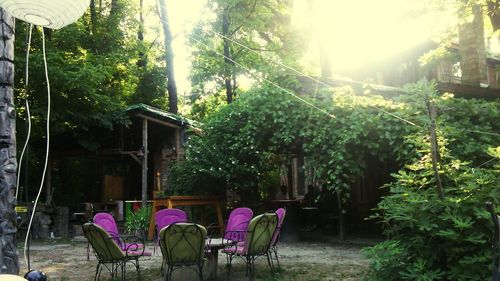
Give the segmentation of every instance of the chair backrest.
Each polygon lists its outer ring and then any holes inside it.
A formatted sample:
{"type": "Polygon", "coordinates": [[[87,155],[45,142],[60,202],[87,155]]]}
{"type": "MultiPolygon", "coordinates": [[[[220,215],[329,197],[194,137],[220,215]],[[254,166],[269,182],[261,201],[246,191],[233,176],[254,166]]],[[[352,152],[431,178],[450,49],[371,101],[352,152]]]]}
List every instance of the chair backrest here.
{"type": "Polygon", "coordinates": [[[225,231],[224,238],[235,241],[244,241],[248,226],[253,216],[253,212],[250,208],[243,207],[237,208],[231,211],[226,227],[225,231]]]}
{"type": "Polygon", "coordinates": [[[88,222],[90,223],[85,223],[82,227],[84,235],[88,240],[94,251],[98,259],[102,262],[119,260],[124,258],[125,256],[123,252],[118,245],[105,229],[96,224],[88,222]]]}
{"type": "Polygon", "coordinates": [[[264,254],[268,252],[271,245],[271,241],[274,234],[276,230],[278,223],[278,215],[274,212],[269,212],[262,214],[255,217],[249,222],[248,230],[245,241],[244,252],[247,255],[259,255],[264,254]]]}
{"type": "Polygon", "coordinates": [[[164,228],[173,223],[182,222],[186,222],[187,220],[187,213],[180,209],[171,208],[169,209],[163,209],[155,213],[155,220],[157,228],[159,234],[160,230],[164,228]]]}
{"type": "Polygon", "coordinates": [[[277,244],[278,240],[280,234],[284,219],[286,215],[286,209],[284,208],[280,208],[276,210],[276,213],[278,217],[278,224],[275,232],[271,241],[271,246],[275,246],[277,244]]]}
{"type": "Polygon", "coordinates": [[[204,257],[205,243],[207,232],[203,226],[194,223],[180,222],[171,224],[160,231],[160,246],[163,257],[166,263],[170,265],[191,265],[198,264],[202,261],[204,257]]]}
{"type": "Polygon", "coordinates": [[[111,214],[102,212],[96,214],[93,219],[94,223],[99,226],[107,232],[119,246],[123,249],[124,245],[123,246],[121,241],[119,232],[114,218],[111,214]]]}

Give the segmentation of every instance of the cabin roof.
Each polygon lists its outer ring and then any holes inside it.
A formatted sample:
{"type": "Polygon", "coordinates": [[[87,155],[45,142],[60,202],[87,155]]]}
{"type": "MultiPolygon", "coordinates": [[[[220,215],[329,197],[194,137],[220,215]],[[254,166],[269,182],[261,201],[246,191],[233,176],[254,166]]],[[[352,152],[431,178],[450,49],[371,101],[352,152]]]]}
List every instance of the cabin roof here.
{"type": "Polygon", "coordinates": [[[139,116],[143,115],[160,120],[182,127],[198,127],[197,122],[173,113],[165,111],[149,105],[141,103],[135,104],[130,106],[125,109],[126,112],[132,115],[139,116]]]}

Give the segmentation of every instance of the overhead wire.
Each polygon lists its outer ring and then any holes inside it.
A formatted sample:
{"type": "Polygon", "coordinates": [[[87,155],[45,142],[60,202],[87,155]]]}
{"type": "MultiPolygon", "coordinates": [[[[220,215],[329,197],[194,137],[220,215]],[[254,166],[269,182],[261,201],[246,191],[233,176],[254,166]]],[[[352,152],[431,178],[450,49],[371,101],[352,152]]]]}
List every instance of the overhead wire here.
{"type": "Polygon", "coordinates": [[[30,24],[28,33],[27,42],[26,60],[25,69],[25,89],[26,95],[25,103],[27,115],[27,122],[28,126],[26,139],[18,162],[19,163],[18,167],[16,183],[16,188],[15,197],[17,200],[19,190],[20,176],[22,168],[22,163],[31,135],[31,116],[28,98],[29,73],[29,57],[31,44],[32,30],[34,25],[30,24]]]}
{"type": "MultiPolygon", "coordinates": [[[[318,79],[302,72],[279,61],[277,61],[271,58],[266,58],[259,52],[219,32],[212,30],[204,30],[222,38],[230,41],[235,44],[256,54],[265,60],[272,62],[306,78],[329,88],[333,88],[333,86],[318,79]]],[[[188,34],[188,29],[186,28],[176,33],[185,33],[188,37],[209,49],[216,54],[225,58],[248,71],[252,74],[252,70],[230,58],[218,52],[213,48],[188,34]]],[[[420,128],[424,127],[398,115],[378,107],[371,105],[367,105],[381,112],[391,116],[405,123],[420,128]]],[[[289,90],[284,88],[269,80],[269,79],[262,78],[274,86],[279,88],[299,99],[311,106],[312,104],[297,96],[289,90]]],[[[404,89],[382,85],[368,84],[369,85],[376,86],[378,89],[401,92],[406,92],[404,89]]],[[[336,78],[337,81],[353,84],[364,86],[367,84],[361,82],[336,78]]],[[[463,131],[481,134],[484,134],[496,136],[500,136],[500,134],[495,133],[470,130],[463,129],[463,131]]],[[[331,115],[323,109],[315,106],[313,107],[329,115],[331,115]]],[[[165,20],[160,15],[160,21],[164,22],[165,20]]],[[[157,1],[157,5],[161,6],[161,2],[157,1]]]]}
{"type": "Polygon", "coordinates": [[[45,36],[43,27],[41,28],[42,40],[42,49],[47,90],[47,106],[46,129],[46,149],[44,165],[42,176],[38,192],[36,198],[34,202],[33,209],[28,226],[26,237],[24,243],[24,256],[26,263],[28,267],[28,271],[30,270],[30,266],[28,258],[28,243],[32,225],[34,217],[40,196],[42,191],[48,164],[49,153],[50,143],[50,122],[51,100],[50,82],[49,80],[47,63],[45,43],[45,36]]]}
{"type": "MultiPolygon", "coordinates": [[[[271,62],[275,63],[289,70],[306,78],[329,88],[333,88],[333,86],[318,79],[304,73],[300,71],[281,62],[280,62],[270,58],[266,60],[271,60],[271,62]]],[[[211,30],[207,30],[222,38],[230,41],[241,47],[246,49],[260,56],[261,58],[266,59],[261,53],[225,35],[218,32],[211,30]]],[[[422,127],[413,122],[381,108],[376,107],[372,105],[368,105],[382,112],[400,120],[413,126],[422,127]]],[[[380,85],[375,85],[381,89],[385,89],[395,91],[405,91],[399,88],[391,87],[380,85]]],[[[362,86],[366,84],[356,81],[352,81],[343,79],[336,79],[336,80],[347,83],[356,84],[362,86]]]]}
{"type": "MultiPolygon", "coordinates": [[[[264,77],[259,77],[272,85],[284,91],[308,105],[328,115],[335,119],[334,115],[319,107],[296,95],[291,91],[282,87],[268,79],[264,77]]],[[[233,59],[215,50],[211,47],[197,39],[187,33],[187,30],[183,30],[178,33],[185,33],[187,37],[203,45],[207,48],[211,50],[216,54],[223,57],[246,70],[251,74],[253,74],[249,68],[237,62],[233,59]]],[[[279,61],[272,60],[270,61],[291,71],[315,82],[323,85],[329,88],[332,88],[332,86],[318,79],[304,73],[279,61]]],[[[266,58],[259,52],[237,41],[218,32],[210,30],[207,31],[222,38],[230,41],[258,55],[265,60],[271,60],[266,58]]],[[[416,127],[423,127],[411,121],[383,109],[372,105],[367,105],[374,108],[401,121],[416,127]]],[[[403,89],[379,85],[375,85],[381,89],[385,89],[395,91],[404,91],[403,89]]],[[[366,85],[360,82],[340,79],[337,80],[353,84],[362,85],[366,85]]],[[[165,22],[166,20],[160,16],[160,21],[165,22]]],[[[157,5],[161,6],[158,0],[157,5]]]]}

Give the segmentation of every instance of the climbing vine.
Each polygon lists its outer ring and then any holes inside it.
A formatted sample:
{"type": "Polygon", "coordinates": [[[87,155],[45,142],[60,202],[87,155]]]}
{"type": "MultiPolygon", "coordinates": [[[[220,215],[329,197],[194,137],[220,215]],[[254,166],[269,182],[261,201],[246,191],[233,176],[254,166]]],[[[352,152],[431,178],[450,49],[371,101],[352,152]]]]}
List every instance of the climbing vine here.
{"type": "Polygon", "coordinates": [[[343,190],[346,197],[349,196],[349,186],[355,178],[368,168],[367,158],[374,157],[380,160],[396,159],[400,166],[411,163],[426,153],[426,148],[421,145],[428,137],[428,118],[424,101],[425,95],[431,95],[436,101],[440,115],[439,124],[447,138],[442,140],[453,152],[477,166],[488,160],[487,147],[496,146],[498,137],[477,132],[498,132],[498,103],[473,100],[456,99],[448,95],[437,96],[431,83],[419,83],[408,87],[405,95],[386,97],[376,92],[357,94],[351,87],[330,88],[302,96],[315,106],[326,110],[327,114],[275,88],[264,87],[248,92],[231,104],[208,116],[202,127],[203,134],[192,136],[187,147],[187,161],[174,169],[174,185],[191,190],[204,189],[221,192],[227,189],[236,189],[248,199],[258,199],[253,195],[269,170],[295,155],[301,154],[307,158],[306,167],[314,167],[315,177],[325,182],[330,189],[343,190]]]}

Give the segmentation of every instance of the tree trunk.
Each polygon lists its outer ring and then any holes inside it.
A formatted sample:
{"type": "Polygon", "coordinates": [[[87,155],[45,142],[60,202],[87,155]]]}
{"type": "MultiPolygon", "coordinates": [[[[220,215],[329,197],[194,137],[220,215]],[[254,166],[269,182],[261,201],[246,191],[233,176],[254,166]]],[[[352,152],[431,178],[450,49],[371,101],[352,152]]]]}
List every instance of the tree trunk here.
{"type": "Polygon", "coordinates": [[[165,0],[159,0],[160,7],[159,11],[160,19],[162,23],[164,35],[164,40],[166,56],[165,55],[167,70],[167,84],[169,107],[169,111],[173,113],[177,114],[178,110],[178,104],[177,91],[175,79],[174,74],[174,68],[172,42],[172,37],[170,28],[168,20],[166,2],[165,0]]]}
{"type": "Polygon", "coordinates": [[[0,164],[0,237],[0,273],[18,274],[19,270],[18,255],[16,247],[16,231],[17,233],[15,206],[16,202],[15,196],[17,161],[16,162],[15,113],[13,92],[14,78],[14,37],[15,19],[2,9],[0,9],[1,23],[2,26],[1,31],[2,44],[0,48],[1,55],[0,60],[0,164]]]}
{"type": "Polygon", "coordinates": [[[460,60],[462,75],[462,83],[467,85],[478,86],[482,83],[487,83],[487,75],[486,52],[484,38],[484,27],[482,10],[479,5],[474,5],[472,8],[472,20],[463,23],[459,25],[459,41],[461,61],[460,60]]]}
{"type": "Polygon", "coordinates": [[[97,24],[97,13],[95,4],[95,0],[91,0],[90,3],[90,16],[91,24],[90,22],[92,35],[96,36],[97,24]]]}
{"type": "Polygon", "coordinates": [[[319,55],[321,70],[321,77],[328,78],[332,77],[332,67],[330,58],[329,54],[329,50],[326,43],[326,40],[321,40],[320,38],[319,43],[319,55]]]}
{"type": "Polygon", "coordinates": [[[493,29],[494,33],[495,32],[500,29],[500,0],[491,0],[487,2],[487,7],[488,9],[487,14],[490,19],[493,29]]]}
{"type": "MultiPolygon", "coordinates": [[[[139,3],[140,3],[139,8],[139,23],[138,36],[139,43],[142,47],[144,44],[144,19],[143,14],[144,4],[144,0],[140,0],[139,3]]],[[[146,67],[146,60],[144,52],[142,50],[140,51],[139,52],[139,58],[137,62],[137,66],[140,67],[146,67]]]]}
{"type": "Polygon", "coordinates": [[[120,7],[119,8],[119,4],[118,1],[120,0],[111,0],[111,5],[110,14],[108,15],[113,16],[117,12],[120,7]]]}
{"type": "Polygon", "coordinates": [[[229,18],[228,11],[226,8],[223,12],[222,30],[223,38],[224,62],[224,75],[226,91],[227,104],[232,103],[234,93],[233,92],[233,85],[231,79],[232,75],[231,74],[234,63],[231,60],[231,56],[229,42],[228,38],[229,34],[229,18]]]}

